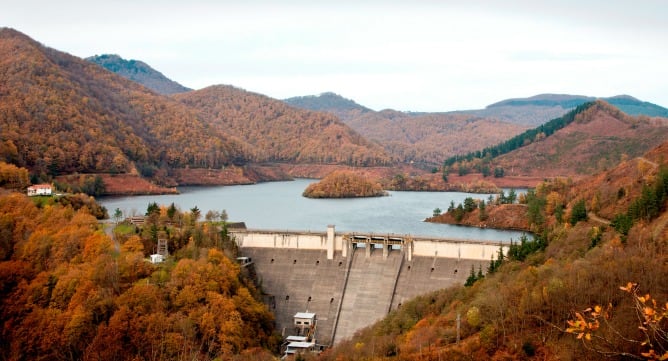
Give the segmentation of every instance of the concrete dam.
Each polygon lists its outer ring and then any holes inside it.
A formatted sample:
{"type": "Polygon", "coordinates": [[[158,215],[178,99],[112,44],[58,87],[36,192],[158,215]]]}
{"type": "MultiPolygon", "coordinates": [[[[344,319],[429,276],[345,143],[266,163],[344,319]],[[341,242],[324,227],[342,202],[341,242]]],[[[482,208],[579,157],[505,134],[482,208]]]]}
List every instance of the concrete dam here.
{"type": "Polygon", "coordinates": [[[311,312],[317,315],[315,332],[318,344],[328,346],[353,336],[356,331],[372,324],[383,317],[406,301],[419,295],[458,284],[463,284],[470,273],[471,267],[486,269],[492,256],[496,259],[500,247],[507,253],[507,246],[500,243],[439,239],[412,238],[408,236],[352,233],[337,234],[333,226],[329,226],[324,233],[259,230],[234,230],[233,234],[243,256],[250,258],[263,290],[266,295],[265,301],[275,315],[277,328],[284,336],[293,335],[296,330],[293,316],[299,312],[311,312]]]}

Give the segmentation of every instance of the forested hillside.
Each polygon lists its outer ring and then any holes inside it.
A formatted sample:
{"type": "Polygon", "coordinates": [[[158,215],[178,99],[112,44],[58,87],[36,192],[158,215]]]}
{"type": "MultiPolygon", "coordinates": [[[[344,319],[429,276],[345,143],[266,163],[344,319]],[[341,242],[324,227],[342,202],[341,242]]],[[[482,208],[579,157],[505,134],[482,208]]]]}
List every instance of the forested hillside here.
{"type": "Polygon", "coordinates": [[[507,253],[493,257],[487,269],[471,269],[467,285],[439,291],[405,303],[383,320],[321,356],[320,360],[469,360],[473,359],[510,360],[614,360],[641,359],[657,360],[668,357],[668,282],[665,277],[668,272],[668,154],[668,143],[664,143],[642,157],[628,160],[605,172],[575,182],[563,178],[543,183],[519,199],[527,220],[536,232],[536,238],[516,240],[507,253]]]}
{"type": "Polygon", "coordinates": [[[640,156],[668,139],[668,121],[664,118],[651,118],[644,116],[631,117],[603,101],[596,101],[594,105],[576,116],[574,122],[544,139],[539,133],[536,141],[513,152],[496,158],[501,168],[522,174],[541,174],[546,176],[565,175],[589,175],[612,168],[621,161],[640,156]]]}
{"type": "MultiPolygon", "coordinates": [[[[91,63],[47,47],[12,29],[1,29],[0,37],[0,160],[29,169],[34,181],[46,181],[62,175],[77,173],[121,173],[138,174],[171,187],[184,179],[190,184],[207,183],[184,174],[183,169],[207,169],[216,171],[255,162],[272,162],[338,164],[358,166],[389,165],[394,161],[378,146],[368,141],[332,115],[293,108],[280,101],[230,87],[216,86],[171,98],[157,94],[133,82],[91,63]]],[[[214,176],[217,182],[226,182],[230,175],[214,176]]]]}
{"type": "Polygon", "coordinates": [[[143,85],[148,88],[153,90],[161,94],[170,94],[186,92],[192,90],[168,78],[158,71],[154,69],[144,62],[136,60],[126,60],[117,55],[106,54],[86,58],[86,60],[99,65],[110,71],[143,85]]]}
{"type": "Polygon", "coordinates": [[[343,118],[352,112],[359,114],[372,111],[372,110],[361,105],[350,99],[347,99],[337,94],[330,92],[326,92],[319,95],[303,96],[294,97],[283,100],[285,102],[292,106],[304,109],[320,111],[329,111],[343,118]]]}
{"type": "Polygon", "coordinates": [[[243,163],[246,159],[243,143],[231,139],[223,132],[201,121],[199,113],[174,100],[158,95],[135,83],[78,58],[43,46],[15,30],[4,28],[0,30],[0,110],[1,160],[28,168],[32,173],[44,178],[56,175],[77,172],[103,172],[122,173],[136,170],[148,176],[155,175],[158,170],[186,167],[219,167],[233,163],[243,163]]]}
{"type": "Polygon", "coordinates": [[[309,96],[286,99],[285,102],[301,108],[329,112],[336,115],[352,128],[363,136],[381,145],[389,155],[402,162],[415,164],[429,168],[439,164],[443,159],[453,155],[465,153],[503,141],[522,131],[525,127],[495,120],[457,113],[408,113],[391,110],[374,111],[333,93],[324,93],[318,96],[309,96]]]}
{"type": "Polygon", "coordinates": [[[501,142],[523,131],[524,127],[494,120],[481,118],[458,114],[436,113],[430,113],[418,115],[388,110],[379,112],[367,113],[346,122],[364,136],[381,144],[387,152],[404,162],[411,162],[419,164],[434,165],[440,164],[444,158],[458,154],[463,154],[483,147],[501,142]]]}
{"type": "Polygon", "coordinates": [[[259,298],[259,292],[245,270],[229,258],[236,257],[234,247],[217,217],[207,217],[208,221],[200,224],[198,208],[183,213],[175,206],[148,205],[146,225],[138,230],[128,223],[115,229],[115,241],[105,234],[86,206],[78,210],[58,204],[39,207],[23,194],[2,192],[0,196],[0,325],[0,351],[6,360],[230,360],[241,355],[246,359],[257,359],[277,349],[279,337],[274,336],[272,315],[259,298]],[[167,239],[171,256],[164,264],[151,264],[145,259],[154,248],[157,237],[167,239]]]}
{"type": "Polygon", "coordinates": [[[219,85],[187,93],[174,95],[174,97],[190,107],[201,110],[208,125],[232,135],[253,146],[249,149],[250,159],[256,162],[265,162],[272,161],[306,163],[332,163],[359,166],[388,165],[392,161],[379,146],[370,142],[329,113],[308,111],[291,107],[280,101],[232,87],[219,85]]]}
{"type": "Polygon", "coordinates": [[[644,116],[632,117],[601,100],[581,105],[562,117],[554,119],[536,128],[527,131],[497,145],[463,155],[448,158],[444,163],[445,167],[460,174],[475,171],[488,170],[502,170],[502,175],[523,176],[571,176],[593,174],[613,167],[621,160],[639,156],[668,139],[668,121],[664,118],[651,118],[644,116]]]}

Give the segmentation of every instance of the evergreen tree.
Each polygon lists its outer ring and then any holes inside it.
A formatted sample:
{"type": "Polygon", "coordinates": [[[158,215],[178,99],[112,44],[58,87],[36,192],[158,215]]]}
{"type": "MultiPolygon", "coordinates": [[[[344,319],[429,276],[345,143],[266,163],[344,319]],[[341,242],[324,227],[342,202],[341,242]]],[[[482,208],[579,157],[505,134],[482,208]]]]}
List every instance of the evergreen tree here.
{"type": "Polygon", "coordinates": [[[119,209],[121,208],[116,208],[114,214],[114,219],[117,224],[123,216],[123,212],[119,209]]]}
{"type": "Polygon", "coordinates": [[[586,208],[585,201],[586,200],[582,199],[577,202],[574,205],[571,212],[570,223],[572,225],[574,225],[580,221],[586,220],[587,218],[587,212],[586,208]]]}
{"type": "Polygon", "coordinates": [[[480,212],[479,213],[479,220],[481,221],[485,221],[488,217],[486,210],[486,205],[484,200],[481,200],[478,206],[480,212]]]}
{"type": "Polygon", "coordinates": [[[160,209],[157,203],[156,202],[152,202],[148,204],[147,210],[145,214],[145,216],[150,216],[151,214],[158,213],[159,215],[160,209]]]}
{"type": "Polygon", "coordinates": [[[471,197],[466,197],[464,201],[464,208],[465,212],[469,212],[473,211],[476,207],[476,205],[475,200],[471,197]]]}
{"type": "Polygon", "coordinates": [[[457,222],[461,222],[465,214],[464,208],[463,208],[462,204],[459,204],[455,210],[454,213],[454,217],[457,222]]]}
{"type": "Polygon", "coordinates": [[[516,190],[511,188],[507,197],[506,196],[506,201],[508,204],[512,204],[516,202],[517,196],[515,191],[516,190]]]}
{"type": "Polygon", "coordinates": [[[167,215],[170,220],[173,220],[177,210],[175,204],[172,202],[168,208],[167,211],[167,215]]]}
{"type": "Polygon", "coordinates": [[[464,285],[467,287],[469,287],[473,285],[477,280],[477,278],[475,274],[474,266],[472,264],[471,266],[470,274],[467,278],[464,285]]]}

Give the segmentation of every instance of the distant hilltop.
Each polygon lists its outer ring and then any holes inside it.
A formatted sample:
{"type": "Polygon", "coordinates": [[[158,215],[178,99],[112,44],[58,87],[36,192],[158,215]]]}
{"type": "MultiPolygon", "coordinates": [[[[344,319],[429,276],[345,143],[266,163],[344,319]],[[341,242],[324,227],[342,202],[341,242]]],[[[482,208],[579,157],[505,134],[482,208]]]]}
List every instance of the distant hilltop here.
{"type": "MultiPolygon", "coordinates": [[[[523,126],[536,126],[563,115],[576,107],[585,103],[600,99],[618,108],[625,113],[632,116],[643,115],[653,117],[668,117],[668,109],[652,103],[640,100],[629,95],[619,95],[611,97],[598,97],[578,95],[546,93],[524,98],[513,98],[500,101],[489,105],[482,109],[453,111],[442,113],[403,113],[408,115],[419,116],[429,114],[467,114],[478,117],[491,118],[523,126]]],[[[340,95],[330,92],[326,92],[318,95],[299,96],[283,100],[288,104],[305,109],[320,111],[328,111],[335,114],[344,120],[349,120],[374,111],[340,95]]]]}
{"type": "Polygon", "coordinates": [[[483,109],[464,112],[483,117],[492,117],[501,120],[529,126],[537,126],[549,120],[560,116],[582,104],[600,99],[616,107],[625,113],[632,116],[644,115],[652,117],[668,117],[668,109],[652,103],[640,100],[628,95],[619,95],[611,97],[595,97],[579,95],[559,94],[541,94],[530,97],[507,99],[490,105],[483,109]]]}
{"type": "Polygon", "coordinates": [[[331,92],[325,92],[318,95],[298,96],[282,100],[286,103],[292,106],[304,109],[319,111],[329,111],[344,119],[351,113],[359,115],[365,113],[372,112],[372,110],[359,104],[352,100],[331,92]]]}
{"type": "Polygon", "coordinates": [[[115,54],[104,54],[86,58],[85,60],[99,65],[110,71],[143,85],[148,88],[165,95],[187,92],[192,90],[168,78],[158,71],[154,69],[144,62],[136,60],[126,60],[115,54]]]}

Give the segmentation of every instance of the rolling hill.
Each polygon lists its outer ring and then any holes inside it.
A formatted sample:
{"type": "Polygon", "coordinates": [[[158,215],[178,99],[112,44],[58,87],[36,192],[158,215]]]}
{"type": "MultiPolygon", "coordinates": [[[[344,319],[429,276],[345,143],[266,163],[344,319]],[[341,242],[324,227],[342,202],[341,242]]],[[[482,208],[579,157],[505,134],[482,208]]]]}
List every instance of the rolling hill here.
{"type": "Polygon", "coordinates": [[[452,171],[456,170],[459,175],[473,171],[479,171],[483,168],[501,170],[501,174],[507,176],[532,177],[579,177],[592,174],[611,168],[622,160],[639,156],[668,139],[668,120],[664,118],[650,118],[646,116],[630,116],[604,101],[599,100],[578,106],[575,110],[496,145],[463,155],[446,159],[444,163],[452,171]]]}
{"type": "Polygon", "coordinates": [[[92,63],[42,45],[16,30],[3,28],[0,33],[0,160],[28,168],[37,179],[50,180],[57,176],[76,173],[138,174],[172,186],[178,184],[201,184],[198,178],[209,177],[206,184],[231,182],[235,184],[285,176],[270,170],[244,168],[243,172],[251,172],[248,179],[232,174],[210,174],[212,170],[228,169],[229,165],[246,165],[257,162],[280,162],[364,165],[387,165],[391,160],[380,147],[366,140],[332,115],[293,108],[277,100],[229,87],[217,86],[194,92],[177,99],[159,94],[139,84],[92,63]],[[207,170],[206,174],[197,173],[198,169],[207,170]]]}
{"type": "Polygon", "coordinates": [[[388,110],[378,112],[368,113],[345,122],[366,137],[379,143],[391,154],[402,161],[419,165],[434,166],[440,165],[445,158],[458,154],[463,154],[476,149],[501,142],[523,131],[525,127],[495,120],[469,116],[470,115],[439,113],[412,114],[388,110]]]}
{"type": "MultiPolygon", "coordinates": [[[[525,98],[508,99],[489,105],[485,109],[460,111],[441,113],[408,113],[391,110],[373,111],[339,95],[331,93],[324,93],[318,96],[294,97],[283,101],[302,108],[329,112],[334,114],[365,137],[382,145],[388,153],[398,160],[428,167],[439,164],[442,160],[455,155],[460,155],[502,142],[520,133],[524,130],[538,126],[563,115],[578,106],[598,99],[594,97],[563,94],[543,94],[525,98]]],[[[668,109],[625,95],[602,99],[630,115],[668,117],[668,109]]]]}
{"type": "Polygon", "coordinates": [[[374,111],[333,93],[324,93],[318,96],[297,97],[283,100],[288,103],[301,108],[329,112],[337,116],[363,136],[383,146],[386,152],[399,161],[429,168],[440,164],[442,160],[450,156],[467,152],[500,142],[523,131],[526,127],[466,114],[450,113],[408,113],[391,110],[374,111]]]}
{"type": "Polygon", "coordinates": [[[283,101],[292,106],[304,109],[319,111],[328,111],[334,113],[342,119],[345,119],[349,117],[353,114],[360,114],[373,111],[357,103],[350,99],[347,99],[337,94],[330,92],[326,92],[319,95],[302,96],[285,99],[283,101]]]}
{"type": "Polygon", "coordinates": [[[508,171],[510,175],[536,175],[549,176],[590,175],[613,167],[622,160],[639,156],[668,139],[668,120],[661,118],[651,118],[643,116],[629,116],[604,101],[598,100],[588,109],[576,116],[574,122],[553,134],[497,158],[492,162],[508,171]]]}
{"type": "Polygon", "coordinates": [[[250,144],[249,157],[253,162],[280,162],[330,164],[341,164],[359,166],[389,165],[392,159],[386,155],[382,148],[369,141],[329,113],[309,111],[292,107],[281,101],[230,86],[217,85],[186,93],[174,95],[174,98],[191,108],[200,110],[204,120],[211,126],[250,144]]]}
{"type": "Polygon", "coordinates": [[[45,177],[76,172],[86,173],[97,172],[124,173],[138,170],[146,175],[154,175],[160,169],[191,167],[220,167],[233,163],[242,164],[246,162],[245,145],[232,139],[222,132],[201,121],[199,113],[175,100],[159,95],[138,84],[81,59],[44,46],[15,30],[5,28],[0,30],[0,128],[3,145],[0,159],[28,168],[33,174],[45,177]]]}
{"type": "Polygon", "coordinates": [[[136,60],[126,60],[117,55],[109,54],[104,54],[86,58],[85,60],[99,65],[110,71],[143,85],[161,94],[167,95],[172,94],[186,92],[192,90],[168,78],[158,71],[154,69],[144,62],[136,60]]]}
{"type": "Polygon", "coordinates": [[[466,111],[462,112],[483,117],[488,117],[528,126],[536,126],[544,123],[551,119],[559,117],[578,106],[599,99],[604,100],[629,115],[643,115],[653,117],[668,117],[668,109],[649,102],[642,101],[627,95],[621,95],[605,98],[599,98],[579,95],[557,94],[541,94],[532,97],[507,99],[490,105],[483,109],[466,111]]]}

